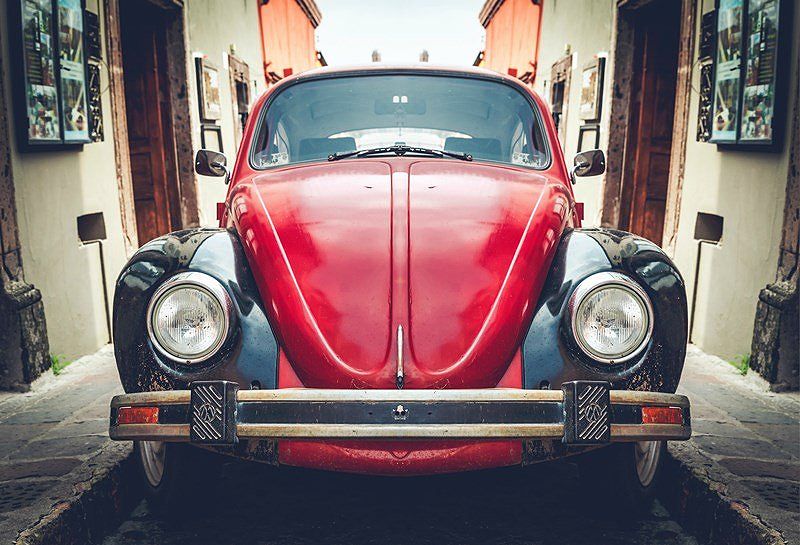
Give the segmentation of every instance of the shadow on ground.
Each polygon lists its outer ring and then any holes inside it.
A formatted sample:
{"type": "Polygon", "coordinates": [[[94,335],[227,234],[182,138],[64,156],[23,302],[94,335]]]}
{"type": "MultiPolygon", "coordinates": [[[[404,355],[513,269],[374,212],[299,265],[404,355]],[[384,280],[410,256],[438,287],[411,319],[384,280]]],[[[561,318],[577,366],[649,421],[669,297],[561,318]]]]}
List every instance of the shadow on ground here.
{"type": "MultiPolygon", "coordinates": [[[[104,541],[105,545],[156,544],[291,544],[322,543],[375,544],[514,543],[615,544],[696,544],[658,503],[643,520],[612,520],[594,515],[591,510],[574,504],[579,490],[574,466],[561,462],[534,466],[430,477],[383,478],[271,467],[253,463],[233,462],[226,466],[224,474],[225,483],[220,496],[208,498],[210,513],[177,523],[165,523],[152,514],[144,502],[137,506],[129,518],[104,541]]],[[[614,490],[609,490],[608,501],[614,503],[614,490]]]]}

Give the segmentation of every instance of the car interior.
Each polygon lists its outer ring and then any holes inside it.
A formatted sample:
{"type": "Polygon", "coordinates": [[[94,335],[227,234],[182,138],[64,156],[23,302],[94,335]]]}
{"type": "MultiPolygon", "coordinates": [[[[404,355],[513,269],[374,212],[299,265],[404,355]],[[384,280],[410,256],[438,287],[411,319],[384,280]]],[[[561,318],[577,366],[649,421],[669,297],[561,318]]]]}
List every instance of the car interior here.
{"type": "Polygon", "coordinates": [[[290,85],[272,98],[260,122],[252,155],[254,168],[267,168],[289,164],[328,160],[329,155],[397,145],[410,146],[468,154],[478,161],[498,162],[532,168],[545,168],[549,162],[549,156],[534,103],[510,85],[494,80],[464,76],[398,74],[392,75],[345,76],[303,81],[290,85]]]}

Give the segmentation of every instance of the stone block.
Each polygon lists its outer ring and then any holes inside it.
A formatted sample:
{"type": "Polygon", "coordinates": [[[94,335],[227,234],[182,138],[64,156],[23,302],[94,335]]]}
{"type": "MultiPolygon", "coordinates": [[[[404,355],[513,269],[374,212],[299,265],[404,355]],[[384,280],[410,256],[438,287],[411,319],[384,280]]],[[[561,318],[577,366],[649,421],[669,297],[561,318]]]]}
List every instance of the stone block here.
{"type": "Polygon", "coordinates": [[[718,462],[734,474],[744,477],[762,477],[800,481],[800,463],[754,460],[747,458],[723,458],[718,462]]]}
{"type": "Polygon", "coordinates": [[[43,477],[56,477],[64,475],[68,473],[82,462],[74,458],[54,458],[52,459],[35,461],[31,462],[20,462],[0,464],[0,481],[6,481],[20,479],[43,477]]]}
{"type": "Polygon", "coordinates": [[[699,446],[702,451],[715,456],[727,457],[744,456],[761,459],[786,459],[785,454],[770,443],[766,441],[716,436],[698,436],[692,440],[699,446]]]}
{"type": "Polygon", "coordinates": [[[751,352],[750,367],[760,374],[778,390],[797,390],[800,386],[800,350],[798,338],[800,331],[798,324],[800,314],[798,310],[798,287],[796,280],[779,282],[769,285],[760,292],[756,312],[755,324],[751,352]]]}

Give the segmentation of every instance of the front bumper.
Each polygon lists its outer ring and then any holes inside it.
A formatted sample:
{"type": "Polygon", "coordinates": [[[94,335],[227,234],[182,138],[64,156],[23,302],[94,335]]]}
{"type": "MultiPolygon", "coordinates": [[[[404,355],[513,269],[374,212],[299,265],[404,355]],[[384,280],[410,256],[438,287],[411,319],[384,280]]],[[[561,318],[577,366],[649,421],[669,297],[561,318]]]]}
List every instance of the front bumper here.
{"type": "Polygon", "coordinates": [[[114,396],[111,403],[110,437],[115,440],[189,441],[209,445],[233,445],[240,439],[527,439],[560,439],[568,445],[588,445],[641,440],[685,440],[691,436],[689,398],[677,394],[610,389],[609,384],[600,382],[573,382],[564,384],[561,390],[482,389],[460,390],[340,390],[318,389],[238,390],[235,383],[215,381],[190,384],[190,390],[144,392],[114,396]]]}

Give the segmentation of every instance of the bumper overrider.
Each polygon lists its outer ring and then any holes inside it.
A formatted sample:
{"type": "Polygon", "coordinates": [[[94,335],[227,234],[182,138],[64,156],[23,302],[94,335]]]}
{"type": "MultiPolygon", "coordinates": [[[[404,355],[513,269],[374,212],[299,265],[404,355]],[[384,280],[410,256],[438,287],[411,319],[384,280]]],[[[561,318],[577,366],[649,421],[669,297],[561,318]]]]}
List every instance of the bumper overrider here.
{"type": "Polygon", "coordinates": [[[460,390],[354,390],[308,389],[240,390],[232,381],[193,382],[187,390],[143,392],[115,396],[111,401],[110,438],[117,440],[187,441],[205,445],[234,445],[238,439],[520,439],[561,440],[568,445],[594,445],[616,442],[647,440],[687,440],[691,434],[689,398],[676,394],[610,389],[610,383],[583,381],[564,383],[561,390],[529,390],[500,388],[460,390]]]}

